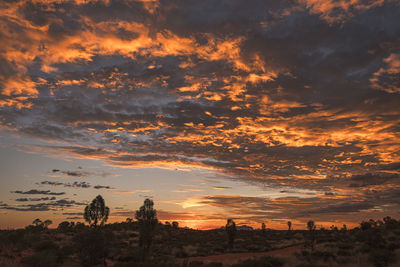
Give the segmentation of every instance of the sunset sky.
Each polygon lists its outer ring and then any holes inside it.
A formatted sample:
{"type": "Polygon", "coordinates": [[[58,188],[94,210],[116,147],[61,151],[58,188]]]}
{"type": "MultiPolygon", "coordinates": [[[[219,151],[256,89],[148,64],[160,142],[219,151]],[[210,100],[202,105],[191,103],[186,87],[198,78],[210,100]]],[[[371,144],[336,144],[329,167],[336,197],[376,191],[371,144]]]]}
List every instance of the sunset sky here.
{"type": "Polygon", "coordinates": [[[313,219],[318,226],[343,225],[353,227],[363,220],[388,216],[400,218],[400,3],[396,0],[159,0],[48,1],[44,0],[20,1],[2,0],[0,8],[0,229],[28,226],[35,218],[53,220],[55,227],[63,220],[83,221],[82,212],[86,204],[100,193],[111,210],[110,223],[131,218],[147,197],[153,198],[160,220],[178,221],[180,225],[200,229],[221,227],[228,218],[258,228],[263,221],[268,228],[286,229],[289,219],[295,229],[304,229],[306,221],[313,219]]]}

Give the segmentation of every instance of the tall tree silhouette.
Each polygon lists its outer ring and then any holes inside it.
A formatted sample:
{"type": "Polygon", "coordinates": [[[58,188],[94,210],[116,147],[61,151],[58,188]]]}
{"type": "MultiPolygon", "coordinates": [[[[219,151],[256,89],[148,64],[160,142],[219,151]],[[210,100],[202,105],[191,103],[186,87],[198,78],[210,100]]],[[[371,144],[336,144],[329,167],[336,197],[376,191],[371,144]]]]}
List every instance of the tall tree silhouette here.
{"type": "Polygon", "coordinates": [[[91,227],[96,227],[100,223],[101,227],[107,221],[109,214],[109,209],[106,205],[105,207],[105,202],[102,196],[98,195],[89,205],[87,205],[84,211],[84,217],[85,221],[87,221],[91,227]]]}
{"type": "Polygon", "coordinates": [[[227,223],[225,228],[228,236],[228,243],[229,249],[232,249],[233,247],[235,237],[236,233],[236,225],[233,219],[229,219],[228,218],[227,223]]]}
{"type": "Polygon", "coordinates": [[[314,221],[311,220],[307,222],[307,228],[309,231],[309,244],[311,248],[311,250],[314,250],[315,236],[316,225],[315,225],[314,221]]]}
{"type": "Polygon", "coordinates": [[[290,233],[291,230],[292,222],[290,221],[287,222],[288,226],[288,230],[290,233]]]}
{"type": "Polygon", "coordinates": [[[78,257],[80,261],[82,266],[86,266],[90,267],[93,266],[106,265],[107,246],[107,242],[110,242],[109,238],[105,236],[104,228],[98,227],[104,225],[108,218],[110,210],[105,204],[105,202],[102,196],[100,194],[94,198],[90,204],[85,207],[84,212],[84,217],[85,221],[89,223],[91,230],[88,231],[83,227],[74,238],[78,251],[78,257]]]}
{"type": "Polygon", "coordinates": [[[145,199],[143,206],[141,206],[139,210],[136,211],[136,218],[138,222],[139,228],[139,245],[143,250],[142,254],[143,260],[147,258],[149,252],[156,227],[158,223],[156,210],[153,208],[154,204],[151,199],[145,199]]]}
{"type": "Polygon", "coordinates": [[[311,220],[307,222],[307,228],[310,232],[315,230],[316,228],[314,221],[311,220]]]}

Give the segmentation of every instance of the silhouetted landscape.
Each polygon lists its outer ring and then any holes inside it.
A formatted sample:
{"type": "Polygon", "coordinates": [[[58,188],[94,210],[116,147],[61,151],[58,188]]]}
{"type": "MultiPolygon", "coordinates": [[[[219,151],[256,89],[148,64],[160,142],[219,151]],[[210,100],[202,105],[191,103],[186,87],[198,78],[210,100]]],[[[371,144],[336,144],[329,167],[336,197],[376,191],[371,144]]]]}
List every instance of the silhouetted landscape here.
{"type": "Polygon", "coordinates": [[[267,229],[264,222],[260,229],[255,230],[250,227],[237,227],[233,219],[228,219],[225,227],[212,230],[197,230],[179,227],[177,222],[158,223],[156,210],[152,199],[146,199],[143,205],[136,211],[135,218],[127,218],[125,222],[107,224],[109,209],[99,194],[84,210],[84,218],[87,223],[62,221],[56,229],[49,229],[53,221],[36,219],[24,229],[1,230],[0,266],[113,266],[118,267],[127,266],[237,266],[294,266],[298,267],[315,266],[398,266],[400,258],[400,222],[390,217],[375,221],[371,220],[361,222],[359,227],[347,229],[346,225],[317,229],[314,221],[308,221],[306,230],[291,229],[291,224],[289,220],[287,230],[279,230],[267,229]]]}

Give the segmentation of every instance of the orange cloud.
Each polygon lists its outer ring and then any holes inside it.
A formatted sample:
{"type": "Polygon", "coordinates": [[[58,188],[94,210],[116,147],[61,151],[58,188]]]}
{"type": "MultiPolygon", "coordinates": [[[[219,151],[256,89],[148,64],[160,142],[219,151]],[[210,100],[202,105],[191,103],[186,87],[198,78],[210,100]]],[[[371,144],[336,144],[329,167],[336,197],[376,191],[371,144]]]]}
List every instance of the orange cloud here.
{"type": "Polygon", "coordinates": [[[364,11],[377,6],[380,6],[386,1],[382,0],[371,1],[353,0],[326,0],[322,1],[316,0],[299,0],[299,4],[300,3],[304,5],[311,10],[311,13],[318,14],[325,20],[329,23],[343,22],[354,16],[354,13],[364,11]]]}

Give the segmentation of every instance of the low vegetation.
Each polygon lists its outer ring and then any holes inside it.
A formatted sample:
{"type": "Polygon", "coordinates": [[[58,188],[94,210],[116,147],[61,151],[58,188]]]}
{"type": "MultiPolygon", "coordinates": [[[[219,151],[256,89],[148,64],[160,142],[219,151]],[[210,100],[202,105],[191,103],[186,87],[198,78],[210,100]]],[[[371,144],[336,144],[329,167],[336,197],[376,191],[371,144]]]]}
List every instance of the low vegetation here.
{"type": "Polygon", "coordinates": [[[265,225],[259,230],[241,230],[230,218],[224,228],[204,231],[180,228],[177,222],[168,222],[162,223],[157,220],[157,214],[152,200],[147,198],[136,213],[136,220],[128,219],[124,222],[107,224],[109,210],[102,197],[98,196],[84,210],[84,218],[88,223],[61,222],[56,229],[50,229],[51,221],[37,219],[24,229],[0,230],[0,266],[117,266],[233,266],[294,266],[298,267],[313,266],[400,266],[400,222],[388,216],[378,221],[372,220],[361,222],[359,227],[348,229],[345,225],[340,228],[333,226],[329,229],[317,229],[315,222],[310,220],[305,226],[308,230],[293,230],[289,221],[287,230],[274,230],[266,229],[265,225]]]}

